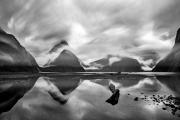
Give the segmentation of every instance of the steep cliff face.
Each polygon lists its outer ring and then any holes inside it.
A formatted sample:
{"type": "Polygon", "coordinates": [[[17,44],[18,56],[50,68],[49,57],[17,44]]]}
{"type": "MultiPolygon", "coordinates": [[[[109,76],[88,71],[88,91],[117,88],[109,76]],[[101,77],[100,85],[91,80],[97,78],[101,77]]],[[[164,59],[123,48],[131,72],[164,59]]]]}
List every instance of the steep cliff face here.
{"type": "Polygon", "coordinates": [[[63,50],[53,61],[51,61],[47,64],[46,65],[42,70],[42,71],[47,72],[83,72],[85,71],[80,62],[80,61],[71,51],[67,50],[63,50]]]}
{"type": "Polygon", "coordinates": [[[31,54],[27,51],[26,51],[24,47],[22,47],[16,38],[12,35],[5,32],[1,29],[0,30],[0,72],[33,72],[38,72],[38,66],[35,60],[31,54]]]}
{"type": "MultiPolygon", "coordinates": [[[[90,64],[96,67],[99,67],[99,69],[95,69],[94,71],[107,72],[140,72],[142,71],[141,66],[137,60],[130,58],[124,57],[120,57],[119,60],[117,59],[113,62],[111,64],[111,59],[112,59],[115,57],[111,55],[108,55],[107,58],[104,58],[93,62],[90,64]]],[[[94,70],[90,70],[88,71],[92,71],[94,70]]]]}
{"type": "Polygon", "coordinates": [[[175,40],[175,42],[174,46],[169,54],[157,64],[153,70],[153,72],[180,72],[180,29],[178,29],[175,40]]]}

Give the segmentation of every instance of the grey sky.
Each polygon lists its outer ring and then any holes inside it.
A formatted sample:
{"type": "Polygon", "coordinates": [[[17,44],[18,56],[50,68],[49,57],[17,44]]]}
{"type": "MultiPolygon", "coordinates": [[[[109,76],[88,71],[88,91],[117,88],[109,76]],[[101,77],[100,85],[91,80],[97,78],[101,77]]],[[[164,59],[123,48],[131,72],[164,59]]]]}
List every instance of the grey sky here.
{"type": "Polygon", "coordinates": [[[15,35],[23,46],[32,54],[40,65],[44,64],[53,56],[58,54],[52,54],[48,52],[62,40],[66,40],[74,53],[83,61],[87,63],[94,60],[99,59],[111,54],[136,58],[139,61],[148,69],[149,64],[158,60],[157,58],[161,58],[169,52],[173,45],[174,41],[174,37],[177,29],[180,25],[180,0],[105,0],[25,0],[0,0],[0,26],[5,30],[15,35]],[[150,54],[153,57],[147,57],[150,51],[156,54],[150,54]]]}

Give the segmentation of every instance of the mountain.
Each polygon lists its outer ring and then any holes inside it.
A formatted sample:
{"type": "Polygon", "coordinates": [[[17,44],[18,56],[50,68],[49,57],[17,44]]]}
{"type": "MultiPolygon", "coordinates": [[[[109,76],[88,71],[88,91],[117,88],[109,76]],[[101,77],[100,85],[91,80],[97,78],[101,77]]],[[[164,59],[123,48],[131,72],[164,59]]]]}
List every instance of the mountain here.
{"type": "Polygon", "coordinates": [[[175,40],[175,42],[174,46],[169,54],[157,64],[153,70],[153,72],[180,72],[180,29],[178,29],[175,40]]]}
{"type": "Polygon", "coordinates": [[[140,72],[142,71],[140,63],[135,59],[130,58],[126,57],[122,57],[110,55],[107,56],[107,57],[93,62],[89,64],[92,66],[96,67],[98,69],[91,70],[93,69],[89,70],[87,71],[93,71],[108,72],[140,72]]]}
{"type": "Polygon", "coordinates": [[[17,39],[12,35],[7,33],[0,28],[0,72],[32,72],[34,73],[38,72],[38,66],[35,60],[31,54],[27,51],[26,50],[25,48],[21,46],[17,39]]]}
{"type": "Polygon", "coordinates": [[[80,62],[80,60],[70,51],[65,49],[52,61],[48,61],[50,62],[46,64],[44,68],[42,68],[42,71],[47,72],[83,72],[85,71],[80,62]]]}

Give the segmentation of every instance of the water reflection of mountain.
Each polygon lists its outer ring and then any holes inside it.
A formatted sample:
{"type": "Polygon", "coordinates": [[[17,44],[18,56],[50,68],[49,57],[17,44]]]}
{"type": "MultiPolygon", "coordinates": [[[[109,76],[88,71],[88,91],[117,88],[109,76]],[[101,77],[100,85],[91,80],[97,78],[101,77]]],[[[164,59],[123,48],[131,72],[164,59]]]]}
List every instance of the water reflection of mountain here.
{"type": "Polygon", "coordinates": [[[178,75],[175,75],[171,76],[167,76],[165,77],[161,76],[157,76],[157,79],[162,83],[168,86],[171,90],[175,92],[177,96],[178,95],[179,97],[180,93],[180,76],[178,75]]]}
{"type": "Polygon", "coordinates": [[[37,77],[31,77],[27,78],[21,77],[23,78],[1,78],[0,83],[0,113],[5,112],[9,110],[15,105],[17,101],[23,97],[25,93],[31,89],[34,85],[35,81],[36,83],[37,77]]]}
{"type": "MultiPolygon", "coordinates": [[[[178,78],[176,79],[173,77],[147,77],[131,75],[117,76],[110,77],[109,75],[101,76],[97,77],[97,75],[91,76],[74,76],[70,75],[68,76],[62,76],[40,77],[36,82],[33,88],[28,91],[14,106],[11,110],[6,113],[3,113],[0,117],[1,120],[12,120],[16,119],[21,120],[27,120],[30,118],[34,120],[58,120],[59,118],[63,118],[63,120],[99,120],[103,119],[114,120],[152,120],[178,120],[179,110],[174,113],[174,109],[169,107],[164,104],[161,100],[165,101],[170,98],[169,95],[175,96],[179,96],[178,84],[177,83],[178,78]],[[114,106],[105,102],[112,94],[108,87],[110,83],[115,85],[116,89],[120,89],[120,95],[118,104],[114,106]],[[68,98],[67,103],[63,104],[57,101],[68,98]],[[50,92],[58,96],[53,97],[50,92]],[[156,101],[157,98],[160,101],[156,101]]],[[[24,86],[30,86],[35,83],[28,83],[24,86]]],[[[2,86],[10,86],[3,84],[0,89],[4,88],[2,86]]]]}

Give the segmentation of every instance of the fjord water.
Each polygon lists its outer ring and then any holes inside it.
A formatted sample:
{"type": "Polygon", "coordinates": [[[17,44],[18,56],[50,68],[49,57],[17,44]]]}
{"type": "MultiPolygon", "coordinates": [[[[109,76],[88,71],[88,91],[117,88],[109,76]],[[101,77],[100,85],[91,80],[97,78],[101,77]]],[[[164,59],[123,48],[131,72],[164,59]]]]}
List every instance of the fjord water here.
{"type": "Polygon", "coordinates": [[[0,77],[0,120],[69,120],[105,120],[103,119],[112,120],[180,120],[180,101],[179,97],[180,93],[180,86],[179,75],[173,74],[161,74],[157,75],[151,74],[141,74],[137,73],[129,74],[101,73],[82,73],[70,74],[46,73],[39,77],[35,76],[27,77],[29,76],[12,76],[14,77],[6,76],[0,77]],[[112,105],[106,102],[107,99],[111,97],[112,93],[108,88],[109,84],[113,84],[117,87],[115,88],[120,90],[120,94],[118,102],[116,105],[112,105]],[[55,97],[48,93],[53,92],[56,94],[61,94],[63,97],[68,99],[66,103],[64,104],[59,103],[55,97]]]}

